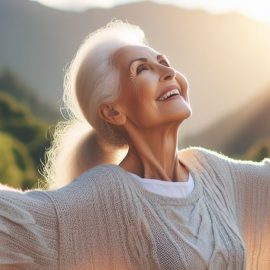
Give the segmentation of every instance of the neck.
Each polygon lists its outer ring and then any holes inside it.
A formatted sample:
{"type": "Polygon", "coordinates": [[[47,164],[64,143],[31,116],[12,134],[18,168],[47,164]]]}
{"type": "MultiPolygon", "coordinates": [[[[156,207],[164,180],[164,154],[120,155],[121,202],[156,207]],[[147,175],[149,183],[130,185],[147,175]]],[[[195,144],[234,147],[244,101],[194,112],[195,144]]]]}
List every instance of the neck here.
{"type": "Polygon", "coordinates": [[[169,127],[158,127],[150,129],[141,130],[134,129],[129,135],[130,137],[129,150],[125,158],[120,164],[121,167],[130,172],[132,172],[144,178],[160,179],[166,181],[186,181],[188,172],[184,166],[178,161],[177,149],[178,127],[173,126],[169,127]]]}

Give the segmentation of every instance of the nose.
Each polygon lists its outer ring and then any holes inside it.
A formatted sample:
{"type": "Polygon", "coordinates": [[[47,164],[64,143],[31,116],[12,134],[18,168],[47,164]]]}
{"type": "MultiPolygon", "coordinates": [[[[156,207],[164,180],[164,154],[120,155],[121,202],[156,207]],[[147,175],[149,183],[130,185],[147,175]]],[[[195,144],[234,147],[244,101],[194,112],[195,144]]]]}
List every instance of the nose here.
{"type": "Polygon", "coordinates": [[[160,80],[161,81],[170,80],[175,78],[176,74],[176,73],[175,69],[171,67],[163,66],[161,73],[160,80]]]}

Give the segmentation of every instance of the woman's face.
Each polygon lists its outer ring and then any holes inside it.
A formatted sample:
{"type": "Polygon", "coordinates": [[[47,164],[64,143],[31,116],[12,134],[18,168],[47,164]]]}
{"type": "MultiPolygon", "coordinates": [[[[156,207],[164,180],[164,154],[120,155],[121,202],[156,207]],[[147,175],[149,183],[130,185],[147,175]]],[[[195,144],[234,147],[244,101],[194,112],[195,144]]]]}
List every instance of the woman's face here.
{"type": "Polygon", "coordinates": [[[166,56],[160,54],[150,47],[144,46],[134,46],[129,45],[119,49],[113,56],[113,62],[120,71],[120,93],[117,102],[121,107],[128,119],[134,123],[137,127],[148,128],[173,122],[180,124],[185,119],[189,117],[191,113],[191,109],[188,96],[188,83],[186,79],[183,75],[172,68],[166,56]]]}

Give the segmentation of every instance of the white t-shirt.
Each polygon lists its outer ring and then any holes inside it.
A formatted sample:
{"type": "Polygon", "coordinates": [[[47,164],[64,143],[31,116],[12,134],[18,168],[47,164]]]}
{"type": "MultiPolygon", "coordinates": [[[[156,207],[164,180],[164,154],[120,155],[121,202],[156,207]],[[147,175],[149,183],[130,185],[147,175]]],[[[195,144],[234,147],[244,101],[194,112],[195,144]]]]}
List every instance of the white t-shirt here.
{"type": "Polygon", "coordinates": [[[191,174],[189,172],[188,180],[184,182],[172,182],[156,179],[143,178],[133,173],[129,172],[138,182],[140,182],[143,187],[149,191],[160,195],[179,198],[184,198],[189,195],[192,191],[194,187],[194,181],[191,174]]]}

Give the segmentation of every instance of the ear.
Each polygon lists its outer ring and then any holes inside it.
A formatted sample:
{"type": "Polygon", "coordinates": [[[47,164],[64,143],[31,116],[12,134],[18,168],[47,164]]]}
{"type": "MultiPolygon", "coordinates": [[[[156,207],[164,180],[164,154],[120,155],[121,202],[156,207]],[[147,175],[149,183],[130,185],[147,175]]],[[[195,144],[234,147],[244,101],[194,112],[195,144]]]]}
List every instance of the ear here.
{"type": "Polygon", "coordinates": [[[126,115],[122,112],[120,108],[117,107],[117,105],[108,104],[104,103],[99,106],[99,111],[98,109],[99,115],[104,121],[105,121],[114,125],[124,125],[126,121],[126,115]]]}

